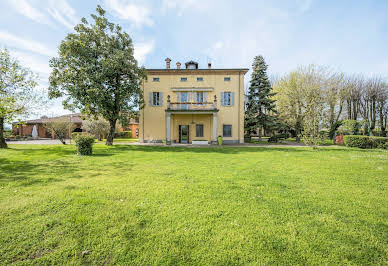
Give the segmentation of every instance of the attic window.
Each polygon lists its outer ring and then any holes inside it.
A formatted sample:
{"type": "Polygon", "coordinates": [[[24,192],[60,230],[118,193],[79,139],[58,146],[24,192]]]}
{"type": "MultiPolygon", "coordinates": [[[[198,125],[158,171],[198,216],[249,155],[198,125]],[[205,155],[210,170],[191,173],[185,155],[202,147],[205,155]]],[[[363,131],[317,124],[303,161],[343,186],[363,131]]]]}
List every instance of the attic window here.
{"type": "Polygon", "coordinates": [[[193,69],[198,69],[198,63],[193,61],[190,61],[185,63],[186,69],[191,69],[195,70],[193,69]]]}

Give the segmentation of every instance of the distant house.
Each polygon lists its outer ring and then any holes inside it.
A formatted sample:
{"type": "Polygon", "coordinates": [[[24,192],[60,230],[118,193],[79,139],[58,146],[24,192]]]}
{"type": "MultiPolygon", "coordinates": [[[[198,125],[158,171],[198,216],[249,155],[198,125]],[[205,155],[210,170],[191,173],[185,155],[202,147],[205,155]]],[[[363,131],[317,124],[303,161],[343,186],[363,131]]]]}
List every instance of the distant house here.
{"type": "MultiPolygon", "coordinates": [[[[62,121],[65,120],[75,124],[75,128],[72,132],[83,132],[82,127],[82,122],[83,122],[81,114],[70,114],[61,116],[49,118],[46,116],[42,116],[41,118],[32,120],[28,120],[21,123],[19,122],[14,122],[12,125],[12,131],[13,135],[19,135],[20,137],[31,136],[34,126],[36,126],[37,133],[39,138],[51,138],[55,139],[55,134],[49,130],[45,127],[45,123],[52,121],[58,120],[62,121]]],[[[67,134],[66,138],[69,138],[69,134],[67,134]]]]}
{"type": "Polygon", "coordinates": [[[243,68],[214,69],[209,62],[207,68],[199,68],[198,63],[191,61],[185,63],[185,69],[181,68],[181,63],[177,62],[175,70],[170,67],[171,60],[166,58],[166,69],[147,69],[148,80],[143,83],[143,89],[146,105],[140,112],[140,142],[159,142],[166,141],[166,143],[190,143],[197,142],[216,143],[218,136],[222,136],[224,143],[244,143],[244,76],[249,69],[243,68]]]}
{"type": "MultiPolygon", "coordinates": [[[[71,132],[82,132],[86,131],[82,129],[82,125],[85,118],[85,116],[79,113],[75,114],[71,114],[60,116],[48,118],[47,116],[42,116],[41,118],[32,120],[28,120],[21,123],[19,122],[14,122],[12,125],[12,134],[17,135],[21,137],[31,137],[34,126],[36,126],[37,134],[39,138],[50,138],[55,139],[55,134],[49,130],[45,127],[45,123],[56,120],[63,121],[68,121],[75,124],[75,129],[71,132]]],[[[131,131],[132,138],[137,138],[139,133],[139,123],[134,119],[130,119],[129,124],[122,127],[120,131],[131,131]]],[[[69,132],[65,138],[69,138],[69,132]]]]}

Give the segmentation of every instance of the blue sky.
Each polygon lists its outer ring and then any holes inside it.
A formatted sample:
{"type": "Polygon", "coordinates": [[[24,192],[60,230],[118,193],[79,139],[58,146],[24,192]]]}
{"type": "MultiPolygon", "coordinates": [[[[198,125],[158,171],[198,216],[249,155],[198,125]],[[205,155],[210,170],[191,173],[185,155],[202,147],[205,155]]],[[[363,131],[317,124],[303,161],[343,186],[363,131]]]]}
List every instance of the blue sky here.
{"type": "MultiPolygon", "coordinates": [[[[298,66],[312,63],[330,66],[344,72],[388,76],[388,1],[384,0],[367,1],[347,0],[338,1],[332,0],[279,0],[275,1],[255,0],[251,1],[199,0],[161,0],[157,1],[117,0],[0,0],[0,47],[7,47],[13,56],[17,57],[23,65],[27,66],[40,75],[40,88],[47,88],[50,69],[47,61],[55,55],[61,41],[83,17],[89,18],[90,13],[95,13],[96,4],[100,4],[107,11],[107,15],[110,20],[121,25],[134,41],[136,59],[147,68],[164,68],[164,58],[170,57],[174,67],[176,61],[185,62],[192,59],[198,61],[201,67],[206,67],[207,60],[211,60],[214,68],[250,67],[254,56],[262,53],[269,65],[269,75],[280,75],[292,70],[298,66]]],[[[60,101],[53,101],[48,108],[40,110],[39,115],[46,114],[53,115],[69,113],[62,109],[60,101]]]]}

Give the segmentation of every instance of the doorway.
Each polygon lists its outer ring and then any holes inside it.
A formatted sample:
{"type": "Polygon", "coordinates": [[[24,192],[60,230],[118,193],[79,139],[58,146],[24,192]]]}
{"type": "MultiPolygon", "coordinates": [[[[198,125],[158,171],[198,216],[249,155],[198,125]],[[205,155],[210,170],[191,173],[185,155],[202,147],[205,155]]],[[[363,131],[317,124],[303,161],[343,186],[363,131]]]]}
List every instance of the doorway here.
{"type": "Polygon", "coordinates": [[[185,144],[189,143],[189,126],[187,125],[179,125],[179,143],[185,144]]]}

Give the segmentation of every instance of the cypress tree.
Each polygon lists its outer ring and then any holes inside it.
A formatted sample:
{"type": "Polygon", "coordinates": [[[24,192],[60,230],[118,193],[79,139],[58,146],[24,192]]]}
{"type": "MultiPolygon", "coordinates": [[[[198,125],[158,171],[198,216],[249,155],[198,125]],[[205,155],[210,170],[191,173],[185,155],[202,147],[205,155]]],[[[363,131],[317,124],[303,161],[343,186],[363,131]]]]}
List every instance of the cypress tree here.
{"type": "Polygon", "coordinates": [[[255,57],[252,67],[253,70],[251,78],[250,85],[248,92],[245,116],[245,131],[248,137],[259,128],[259,136],[261,136],[261,129],[268,130],[274,129],[277,125],[275,100],[272,98],[277,94],[273,92],[272,87],[267,75],[267,69],[268,67],[262,55],[260,55],[255,57]]]}

